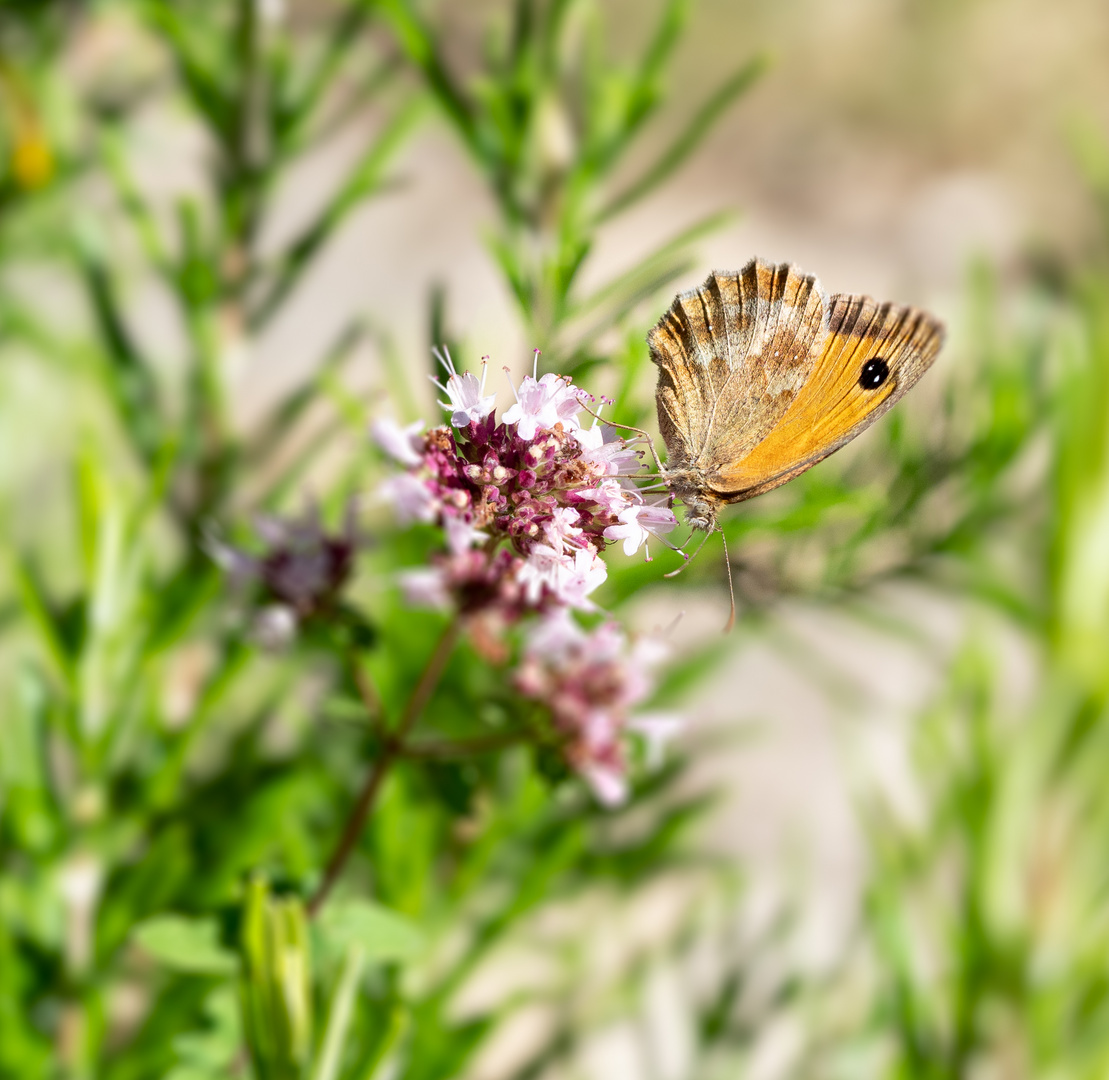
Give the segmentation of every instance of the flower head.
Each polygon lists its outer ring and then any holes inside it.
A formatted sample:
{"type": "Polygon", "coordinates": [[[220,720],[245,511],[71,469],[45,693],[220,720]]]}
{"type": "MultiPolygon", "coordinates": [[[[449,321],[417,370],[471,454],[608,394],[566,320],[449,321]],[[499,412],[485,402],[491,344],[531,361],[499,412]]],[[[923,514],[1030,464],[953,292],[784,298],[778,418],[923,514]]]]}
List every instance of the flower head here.
{"type": "Polygon", "coordinates": [[[638,643],[629,647],[625,634],[613,623],[604,623],[591,632],[584,631],[564,609],[548,614],[532,629],[524,655],[514,679],[519,692],[548,706],[567,763],[582,776],[602,804],[612,806],[625,801],[627,794],[627,734],[636,732],[647,740],[649,764],[656,763],[666,739],[679,728],[681,720],[668,714],[636,714],[632,710],[651,693],[651,668],[660,656],[656,645],[642,651],[638,643]]]}
{"type": "MultiPolygon", "coordinates": [[[[473,615],[484,604],[504,605],[499,622],[506,625],[528,611],[543,612],[557,606],[593,610],[591,596],[607,577],[601,553],[611,542],[623,541],[626,551],[637,551],[648,535],[660,535],[677,523],[669,508],[646,504],[628,476],[639,469],[640,452],[609,425],[579,426],[583,393],[567,377],[527,375],[515,391],[516,403],[496,422],[492,396],[484,396],[484,379],[456,371],[448,352],[435,352],[448,377],[439,387],[449,399],[441,404],[451,411],[451,425],[420,433],[416,424],[403,429],[379,422],[374,435],[405,471],[388,479],[381,487],[401,523],[426,522],[444,529],[447,550],[436,557],[437,585],[452,591],[457,603],[473,615]]],[[[406,595],[427,602],[431,579],[424,579],[422,588],[405,587],[406,595]]]]}
{"type": "Polygon", "coordinates": [[[351,575],[355,553],[363,542],[356,530],[353,504],[348,504],[340,532],[329,532],[323,528],[317,508],[312,505],[298,518],[286,518],[273,515],[259,515],[254,522],[255,532],[264,547],[256,553],[234,546],[211,534],[204,544],[208,554],[240,589],[255,584],[260,591],[261,604],[254,620],[255,635],[261,644],[271,647],[287,644],[294,636],[298,623],[331,610],[351,575]]]}

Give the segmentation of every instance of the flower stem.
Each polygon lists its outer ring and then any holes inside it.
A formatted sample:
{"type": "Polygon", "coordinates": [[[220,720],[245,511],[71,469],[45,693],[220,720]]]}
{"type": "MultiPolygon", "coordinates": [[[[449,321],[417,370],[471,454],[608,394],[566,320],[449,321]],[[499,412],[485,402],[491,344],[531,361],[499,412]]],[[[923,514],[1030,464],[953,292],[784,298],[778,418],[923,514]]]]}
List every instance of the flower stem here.
{"type": "Polygon", "coordinates": [[[352,853],[390,767],[404,753],[406,737],[426,706],[444,671],[461,631],[461,622],[456,616],[443,632],[408,700],[397,727],[386,736],[381,751],[373,763],[357,800],[348,817],[338,843],[327,864],[323,878],[307,905],[308,915],[315,916],[326,900],[352,853]]]}

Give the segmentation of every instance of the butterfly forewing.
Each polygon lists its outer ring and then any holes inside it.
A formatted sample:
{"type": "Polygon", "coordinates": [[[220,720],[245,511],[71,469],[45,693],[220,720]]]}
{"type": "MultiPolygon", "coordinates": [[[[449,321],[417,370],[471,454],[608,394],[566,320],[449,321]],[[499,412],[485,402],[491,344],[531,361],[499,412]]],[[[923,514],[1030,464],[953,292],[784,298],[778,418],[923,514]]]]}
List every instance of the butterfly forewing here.
{"type": "Polygon", "coordinates": [[[784,415],[750,453],[722,464],[711,486],[725,501],[738,501],[767,491],[804,471],[850,441],[897,402],[932,363],[942,343],[942,327],[919,309],[876,303],[868,297],[838,296],[831,298],[828,336],[802,389],[784,415]],[[880,385],[871,388],[860,382],[868,361],[879,358],[887,371],[880,385]]]}

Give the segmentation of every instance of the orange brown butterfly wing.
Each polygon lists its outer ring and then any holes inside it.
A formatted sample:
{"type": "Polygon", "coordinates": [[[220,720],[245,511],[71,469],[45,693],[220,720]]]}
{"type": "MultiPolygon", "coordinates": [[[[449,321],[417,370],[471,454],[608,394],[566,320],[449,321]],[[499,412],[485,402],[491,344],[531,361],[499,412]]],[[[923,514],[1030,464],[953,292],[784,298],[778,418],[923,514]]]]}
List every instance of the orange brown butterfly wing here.
{"type": "Polygon", "coordinates": [[[793,478],[846,444],[893,406],[912,387],[937,356],[944,337],[942,325],[920,309],[877,303],[868,297],[837,295],[830,301],[827,337],[808,377],[788,409],[767,434],[747,455],[721,462],[709,480],[712,492],[725,501],[739,501],[769,490],[793,478]],[[881,372],[885,371],[879,386],[863,385],[881,372]],[[864,369],[873,374],[869,380],[864,378],[864,369]]]}
{"type": "Polygon", "coordinates": [[[738,272],[715,272],[698,288],[681,294],[648,336],[652,357],[659,366],[659,383],[656,397],[660,428],[669,453],[668,468],[708,469],[723,461],[735,461],[750,452],[785,415],[815,361],[813,346],[825,337],[825,298],[816,279],[786,264],[777,266],[755,259],[738,272]]]}

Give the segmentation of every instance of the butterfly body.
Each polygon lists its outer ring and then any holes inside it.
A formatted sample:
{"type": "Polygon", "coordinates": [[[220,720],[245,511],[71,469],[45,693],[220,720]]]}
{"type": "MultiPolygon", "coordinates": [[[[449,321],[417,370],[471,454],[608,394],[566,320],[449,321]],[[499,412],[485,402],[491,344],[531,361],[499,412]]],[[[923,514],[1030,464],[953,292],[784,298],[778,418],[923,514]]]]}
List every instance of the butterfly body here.
{"type": "Polygon", "coordinates": [[[932,363],[943,341],[943,328],[934,318],[915,308],[877,303],[866,296],[826,296],[818,280],[793,266],[754,259],[738,272],[713,272],[700,287],[681,294],[647,337],[652,358],[660,369],[656,399],[660,429],[669,454],[663,476],[673,496],[685,503],[687,523],[696,529],[713,530],[720,507],[766,492],[793,478],[845,444],[891,407],[932,363]]]}

